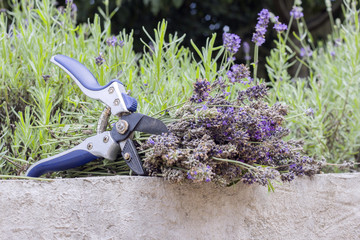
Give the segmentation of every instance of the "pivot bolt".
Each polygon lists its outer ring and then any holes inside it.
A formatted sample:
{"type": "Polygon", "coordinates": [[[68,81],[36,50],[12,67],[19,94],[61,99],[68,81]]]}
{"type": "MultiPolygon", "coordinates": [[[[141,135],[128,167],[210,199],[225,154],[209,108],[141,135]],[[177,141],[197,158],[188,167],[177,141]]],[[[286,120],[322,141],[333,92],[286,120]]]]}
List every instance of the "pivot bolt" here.
{"type": "Polygon", "coordinates": [[[104,136],[103,141],[105,143],[107,143],[109,140],[109,136],[104,136]]]}
{"type": "Polygon", "coordinates": [[[129,153],[125,153],[124,155],[124,159],[127,160],[131,159],[130,158],[130,154],[129,153]]]}
{"type": "Polygon", "coordinates": [[[125,134],[125,133],[128,129],[128,122],[124,120],[119,120],[116,124],[116,129],[119,134],[125,134]]]}
{"type": "Polygon", "coordinates": [[[88,143],[87,145],[87,149],[90,150],[93,148],[93,144],[92,143],[88,143]]]}

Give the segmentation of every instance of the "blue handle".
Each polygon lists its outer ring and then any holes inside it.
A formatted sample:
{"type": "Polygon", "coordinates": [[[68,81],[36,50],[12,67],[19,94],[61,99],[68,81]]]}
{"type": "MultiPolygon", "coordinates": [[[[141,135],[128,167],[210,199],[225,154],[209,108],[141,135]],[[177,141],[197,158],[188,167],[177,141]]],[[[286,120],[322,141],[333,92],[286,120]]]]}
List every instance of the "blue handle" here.
{"type": "Polygon", "coordinates": [[[94,76],[86,67],[76,60],[66,56],[62,55],[56,55],[52,58],[65,69],[64,70],[68,71],[68,73],[72,74],[84,87],[90,90],[99,90],[103,88],[104,87],[100,86],[98,82],[94,76]]]}
{"type": "Polygon", "coordinates": [[[27,172],[25,176],[34,177],[38,177],[48,172],[57,171],[61,171],[66,170],[72,168],[78,167],[85,164],[98,158],[92,154],[85,150],[71,150],[66,152],[65,152],[46,159],[40,161],[30,167],[27,172]]]}
{"type": "Polygon", "coordinates": [[[131,112],[136,112],[137,108],[137,100],[134,98],[124,93],[122,93],[122,97],[124,101],[126,108],[131,112]]]}
{"type": "Polygon", "coordinates": [[[71,58],[64,55],[56,55],[52,57],[51,61],[60,67],[69,74],[78,85],[85,94],[90,97],[95,99],[99,99],[112,108],[113,114],[125,111],[135,112],[137,109],[137,100],[125,94],[125,89],[123,84],[119,80],[115,79],[110,82],[104,86],[100,85],[94,76],[86,67],[76,60],[71,58]],[[115,82],[119,84],[117,85],[122,87],[116,89],[120,89],[121,95],[120,97],[119,92],[115,94],[111,94],[116,98],[122,98],[124,104],[127,109],[123,109],[124,107],[120,105],[119,109],[114,109],[113,103],[115,99],[107,98],[108,92],[106,89],[115,82]],[[101,93],[100,90],[105,90],[101,93]]]}
{"type": "Polygon", "coordinates": [[[101,86],[96,79],[92,73],[82,64],[76,60],[67,56],[63,55],[54,55],[53,58],[56,64],[63,68],[68,74],[73,76],[82,86],[89,90],[96,91],[97,91],[101,90],[105,88],[115,81],[118,82],[123,85],[120,81],[116,80],[113,80],[104,86],[101,86]]]}

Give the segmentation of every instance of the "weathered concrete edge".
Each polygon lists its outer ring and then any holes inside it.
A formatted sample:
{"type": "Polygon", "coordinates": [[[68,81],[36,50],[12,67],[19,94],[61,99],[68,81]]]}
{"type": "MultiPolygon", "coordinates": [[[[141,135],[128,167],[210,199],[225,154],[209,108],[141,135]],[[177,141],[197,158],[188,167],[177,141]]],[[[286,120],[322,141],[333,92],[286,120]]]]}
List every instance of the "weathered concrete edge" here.
{"type": "Polygon", "coordinates": [[[360,239],[360,172],[351,174],[329,174],[317,175],[311,179],[306,177],[297,180],[290,184],[278,185],[274,193],[268,193],[266,188],[259,186],[250,186],[239,184],[229,188],[221,188],[211,184],[191,184],[177,185],[166,182],[159,178],[139,177],[101,177],[70,179],[57,179],[51,182],[46,182],[23,180],[0,180],[0,239],[155,239],[302,239],[360,239]]]}

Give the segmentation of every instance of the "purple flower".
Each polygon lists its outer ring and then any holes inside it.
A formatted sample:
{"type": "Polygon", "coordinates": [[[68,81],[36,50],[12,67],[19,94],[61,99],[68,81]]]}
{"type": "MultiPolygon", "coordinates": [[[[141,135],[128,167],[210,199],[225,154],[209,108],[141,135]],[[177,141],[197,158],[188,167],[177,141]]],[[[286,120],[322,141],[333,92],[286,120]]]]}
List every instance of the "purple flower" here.
{"type": "Polygon", "coordinates": [[[118,37],[113,36],[109,38],[106,41],[106,42],[108,46],[114,46],[112,47],[118,46],[122,47],[124,46],[124,42],[120,40],[119,42],[117,38],[118,37]]]}
{"type": "Polygon", "coordinates": [[[305,47],[307,48],[301,48],[300,51],[300,55],[302,58],[307,57],[311,57],[313,53],[309,46],[305,47]]]}
{"type": "Polygon", "coordinates": [[[249,56],[250,51],[250,47],[248,43],[249,42],[244,42],[243,46],[243,50],[245,54],[245,59],[246,61],[250,61],[251,60],[251,56],[249,56]]]}
{"type": "Polygon", "coordinates": [[[100,66],[104,63],[105,60],[103,56],[102,52],[100,52],[99,56],[95,58],[96,63],[99,67],[100,66]]]}
{"type": "Polygon", "coordinates": [[[235,34],[225,33],[223,35],[223,45],[225,46],[226,50],[233,54],[234,54],[239,50],[241,42],[241,40],[239,36],[235,34]]]}
{"type": "Polygon", "coordinates": [[[211,90],[210,83],[210,82],[205,79],[197,79],[197,80],[194,84],[194,92],[191,98],[190,97],[190,101],[197,103],[200,103],[204,101],[208,98],[210,90],[211,90]]]}
{"type": "Polygon", "coordinates": [[[266,32],[270,17],[269,11],[267,9],[263,9],[258,15],[258,22],[255,28],[256,30],[252,38],[252,42],[256,43],[257,46],[261,46],[265,41],[265,36],[264,36],[266,32]]]}
{"type": "Polygon", "coordinates": [[[264,98],[266,95],[267,97],[267,89],[266,84],[263,83],[261,84],[250,87],[245,90],[239,92],[238,95],[238,101],[239,99],[241,103],[242,102],[245,100],[246,96],[250,101],[257,100],[264,98]]]}
{"type": "Polygon", "coordinates": [[[116,46],[117,40],[118,39],[114,36],[109,38],[106,40],[107,45],[110,46],[116,46]]]}
{"type": "Polygon", "coordinates": [[[249,42],[244,42],[243,45],[243,50],[245,54],[249,54],[250,52],[250,47],[248,43],[249,42]]]}
{"type": "Polygon", "coordinates": [[[290,12],[290,16],[295,17],[293,18],[298,19],[304,16],[302,11],[303,9],[303,8],[298,6],[294,6],[290,12]]]}
{"type": "Polygon", "coordinates": [[[46,81],[48,80],[52,77],[50,75],[42,75],[42,76],[45,82],[46,81]]]}
{"type": "Polygon", "coordinates": [[[305,112],[305,115],[310,116],[314,116],[314,110],[312,108],[308,108],[305,112]]]}
{"type": "Polygon", "coordinates": [[[78,10],[77,6],[74,2],[73,4],[72,2],[71,7],[72,12],[77,12],[78,10]]]}
{"type": "Polygon", "coordinates": [[[227,72],[228,79],[229,77],[230,82],[234,83],[236,82],[245,84],[249,84],[250,83],[252,79],[250,77],[250,72],[248,68],[248,67],[243,64],[238,65],[237,63],[230,68],[232,69],[227,72]]]}
{"type": "Polygon", "coordinates": [[[287,30],[287,25],[282,23],[278,20],[280,18],[277,16],[273,18],[275,19],[275,22],[274,29],[279,33],[283,32],[283,31],[287,30]]]}

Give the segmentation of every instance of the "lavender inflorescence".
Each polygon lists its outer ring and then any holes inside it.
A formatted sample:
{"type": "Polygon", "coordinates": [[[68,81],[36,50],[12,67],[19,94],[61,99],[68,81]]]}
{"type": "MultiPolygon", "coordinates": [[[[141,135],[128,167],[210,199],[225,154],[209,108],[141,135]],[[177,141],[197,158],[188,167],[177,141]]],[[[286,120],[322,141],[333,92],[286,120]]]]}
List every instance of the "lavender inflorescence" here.
{"type": "Polygon", "coordinates": [[[223,43],[226,50],[231,53],[234,54],[239,50],[241,42],[241,40],[239,36],[235,34],[228,33],[224,33],[223,36],[223,43]]]}
{"type": "Polygon", "coordinates": [[[257,183],[261,185],[266,185],[274,179],[278,179],[284,182],[291,182],[295,177],[306,175],[310,176],[318,172],[321,166],[311,158],[301,153],[301,143],[293,140],[287,141],[281,139],[289,134],[289,130],[283,126],[288,111],[286,106],[280,103],[270,106],[266,101],[267,89],[265,84],[255,85],[239,92],[236,99],[229,100],[227,95],[222,92],[228,84],[221,78],[211,84],[205,79],[198,79],[194,85],[194,93],[189,104],[184,105],[171,116],[176,120],[168,125],[169,133],[151,137],[139,147],[145,152],[144,161],[144,167],[151,176],[162,176],[173,182],[214,182],[223,185],[227,185],[241,181],[248,184],[257,183]]]}
{"type": "Polygon", "coordinates": [[[99,66],[101,66],[105,61],[105,59],[102,52],[101,53],[100,51],[99,56],[95,57],[95,63],[99,66]]]}
{"type": "Polygon", "coordinates": [[[279,33],[284,31],[287,30],[287,25],[282,23],[279,21],[279,17],[277,16],[275,18],[274,16],[275,23],[274,25],[274,29],[279,33]]]}
{"type": "Polygon", "coordinates": [[[270,18],[270,14],[268,10],[267,9],[263,9],[258,15],[258,22],[255,28],[256,30],[254,34],[253,33],[252,42],[254,42],[257,46],[261,46],[265,41],[265,34],[267,30],[267,27],[269,23],[270,18]]]}
{"type": "Polygon", "coordinates": [[[205,79],[197,79],[197,80],[194,84],[194,93],[190,99],[190,101],[197,103],[200,103],[206,100],[209,95],[209,91],[211,90],[210,83],[210,82],[205,79]]]}
{"type": "Polygon", "coordinates": [[[116,47],[114,46],[118,46],[123,47],[124,46],[124,42],[120,40],[119,42],[117,38],[118,37],[113,36],[111,37],[106,40],[106,44],[109,46],[116,47]]]}
{"type": "Polygon", "coordinates": [[[232,69],[227,72],[227,75],[231,83],[242,83],[246,85],[247,84],[251,83],[252,79],[250,77],[250,73],[249,69],[246,65],[242,64],[235,64],[230,68],[232,69]]]}
{"type": "Polygon", "coordinates": [[[303,17],[304,16],[302,11],[303,11],[302,7],[298,6],[294,6],[290,12],[290,16],[294,17],[295,19],[299,19],[303,17]]]}

